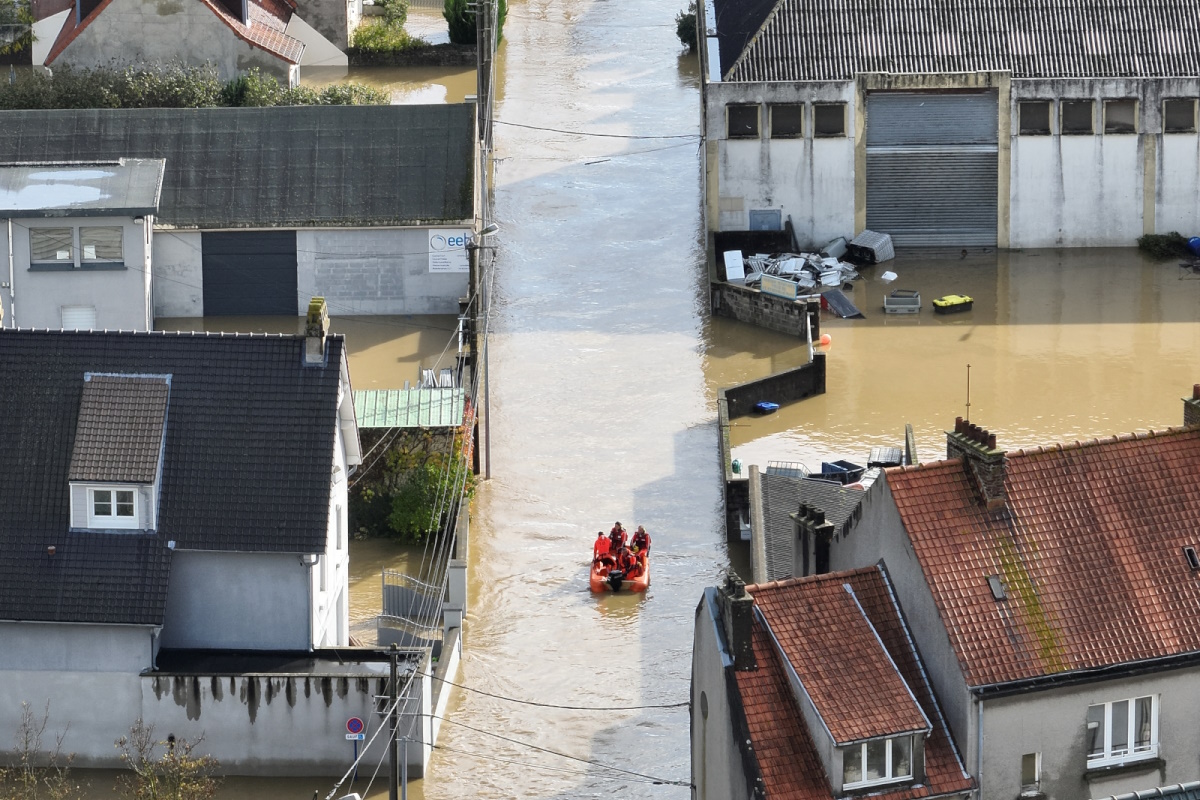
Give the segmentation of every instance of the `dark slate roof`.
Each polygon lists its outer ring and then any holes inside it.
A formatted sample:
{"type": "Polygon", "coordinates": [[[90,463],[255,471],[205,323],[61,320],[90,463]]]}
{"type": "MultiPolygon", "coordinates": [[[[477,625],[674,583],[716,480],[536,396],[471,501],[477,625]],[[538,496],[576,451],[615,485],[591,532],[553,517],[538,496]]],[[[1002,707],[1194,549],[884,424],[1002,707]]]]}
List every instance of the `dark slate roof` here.
{"type": "MultiPolygon", "coordinates": [[[[849,80],[857,73],[878,72],[907,74],[1009,71],[1014,78],[1195,76],[1200,73],[1200,0],[1096,0],[1082,3],[1071,0],[1016,0],[1004,3],[941,0],[781,0],[729,70],[722,51],[722,74],[730,81],[849,80]]],[[[738,15],[717,19],[718,33],[724,25],[735,31],[745,24],[738,15]]],[[[753,21],[753,7],[747,7],[747,19],[753,21]]]]}
{"type": "Polygon", "coordinates": [[[713,0],[713,9],[717,20],[706,20],[709,27],[715,26],[717,36],[720,64],[720,75],[726,75],[746,46],[750,39],[760,29],[778,0],[713,0]]]}
{"type": "Polygon", "coordinates": [[[0,330],[0,439],[7,444],[0,482],[0,619],[158,624],[162,621],[169,568],[168,540],[182,549],[316,553],[325,547],[343,338],[329,336],[327,366],[303,367],[304,338],[295,336],[33,331],[0,330]],[[69,533],[69,471],[84,386],[83,375],[88,372],[172,374],[157,534],[69,533]]]}
{"type": "Polygon", "coordinates": [[[832,524],[836,535],[843,535],[859,517],[861,503],[867,492],[860,489],[851,489],[827,481],[796,478],[764,472],[761,476],[763,517],[768,581],[785,579],[794,576],[796,527],[791,515],[797,514],[801,503],[825,512],[826,521],[832,524]]]}
{"type": "Polygon", "coordinates": [[[167,377],[143,377],[100,375],[83,376],[83,386],[68,480],[131,483],[153,483],[156,477],[164,430],[169,392],[167,377]]]}
{"type": "Polygon", "coordinates": [[[103,163],[81,164],[0,164],[0,215],[30,217],[102,216],[131,216],[157,213],[165,163],[160,159],[123,159],[103,163]]]}
{"type": "Polygon", "coordinates": [[[158,223],[201,228],[407,225],[463,221],[473,217],[473,105],[444,105],[330,106],[251,108],[40,110],[0,112],[0,162],[106,160],[127,157],[166,159],[166,167],[158,223]]]}

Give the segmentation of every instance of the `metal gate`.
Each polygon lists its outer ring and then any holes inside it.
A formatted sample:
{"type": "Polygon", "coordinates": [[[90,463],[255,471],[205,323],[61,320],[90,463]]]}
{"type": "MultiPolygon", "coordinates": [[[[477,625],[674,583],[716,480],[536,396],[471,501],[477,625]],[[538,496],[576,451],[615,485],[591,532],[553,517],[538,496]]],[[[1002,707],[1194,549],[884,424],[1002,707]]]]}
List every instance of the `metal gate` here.
{"type": "Polygon", "coordinates": [[[995,92],[941,94],[888,92],[870,94],[867,99],[866,148],[867,229],[890,234],[898,246],[995,246],[997,242],[998,142],[998,100],[995,92]]]}
{"type": "Polygon", "coordinates": [[[296,235],[294,231],[272,231],[268,232],[227,232],[202,234],[203,306],[204,316],[237,315],[285,315],[294,316],[298,315],[296,235]]]}

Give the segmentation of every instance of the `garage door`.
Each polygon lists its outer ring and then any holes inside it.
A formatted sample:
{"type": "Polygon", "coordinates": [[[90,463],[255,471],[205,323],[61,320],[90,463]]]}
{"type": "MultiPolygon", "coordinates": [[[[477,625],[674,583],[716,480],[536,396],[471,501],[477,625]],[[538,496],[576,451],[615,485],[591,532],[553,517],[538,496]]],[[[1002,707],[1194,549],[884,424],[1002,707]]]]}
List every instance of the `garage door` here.
{"type": "Polygon", "coordinates": [[[897,246],[995,246],[997,242],[997,108],[997,93],[941,94],[888,92],[870,94],[867,99],[867,229],[889,233],[897,246]]]}
{"type": "Polygon", "coordinates": [[[296,237],[294,231],[269,232],[202,233],[203,292],[204,316],[239,315],[298,315],[296,237]]]}

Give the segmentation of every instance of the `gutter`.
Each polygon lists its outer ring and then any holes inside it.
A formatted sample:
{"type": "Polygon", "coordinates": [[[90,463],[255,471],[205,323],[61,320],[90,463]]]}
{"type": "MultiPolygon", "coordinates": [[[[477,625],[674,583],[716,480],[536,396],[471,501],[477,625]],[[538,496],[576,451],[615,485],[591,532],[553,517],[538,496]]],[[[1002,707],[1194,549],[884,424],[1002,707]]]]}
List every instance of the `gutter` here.
{"type": "Polygon", "coordinates": [[[971,687],[970,692],[977,698],[999,698],[1024,693],[1028,691],[1077,685],[1100,679],[1137,676],[1193,666],[1200,664],[1200,650],[1136,662],[1077,670],[1062,674],[1038,676],[1009,682],[971,687]]]}

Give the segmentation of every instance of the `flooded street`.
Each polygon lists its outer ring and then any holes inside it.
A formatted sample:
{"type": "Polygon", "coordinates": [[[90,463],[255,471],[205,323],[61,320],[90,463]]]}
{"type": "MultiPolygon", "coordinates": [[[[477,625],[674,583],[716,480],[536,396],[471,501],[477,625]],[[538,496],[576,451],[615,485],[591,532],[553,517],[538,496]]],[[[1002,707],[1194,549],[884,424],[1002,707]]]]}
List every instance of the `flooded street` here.
{"type": "MultiPolygon", "coordinates": [[[[688,700],[693,614],[703,587],[715,584],[730,563],[721,518],[715,411],[718,388],[804,363],[807,354],[798,340],[707,315],[709,292],[703,262],[698,153],[699,99],[694,61],[680,57],[673,21],[680,2],[522,0],[511,5],[498,65],[496,212],[499,231],[490,358],[491,473],[473,504],[469,610],[461,675],[426,780],[410,784],[410,798],[689,798],[688,700]],[[586,582],[591,540],[615,521],[646,525],[654,537],[653,584],[645,596],[591,596],[586,582]]],[[[901,275],[889,286],[870,268],[848,294],[868,316],[866,320],[822,320],[829,334],[828,393],[733,427],[734,454],[747,463],[864,458],[869,446],[902,444],[904,423],[913,423],[923,460],[941,458],[945,431],[966,408],[966,364],[971,363],[971,415],[1009,448],[1181,423],[1180,397],[1200,378],[1200,281],[1180,279],[1175,265],[1146,262],[1134,250],[981,254],[953,260],[902,258],[886,266],[901,275]],[[916,318],[884,316],[881,298],[894,288],[921,290],[926,307],[916,318]],[[971,313],[937,317],[928,302],[948,293],[970,294],[977,301],[971,313]]],[[[333,329],[347,334],[354,388],[396,388],[448,350],[454,318],[335,318],[333,329]]],[[[354,634],[369,639],[383,566],[403,569],[411,553],[388,542],[366,541],[350,547],[354,634]]],[[[399,102],[436,102],[473,93],[475,80],[378,70],[350,77],[390,88],[399,102]]],[[[229,780],[222,798],[325,796],[326,780],[229,780]]],[[[192,327],[198,321],[161,319],[159,327],[192,327]]],[[[387,796],[378,778],[369,796],[387,796]]]]}

